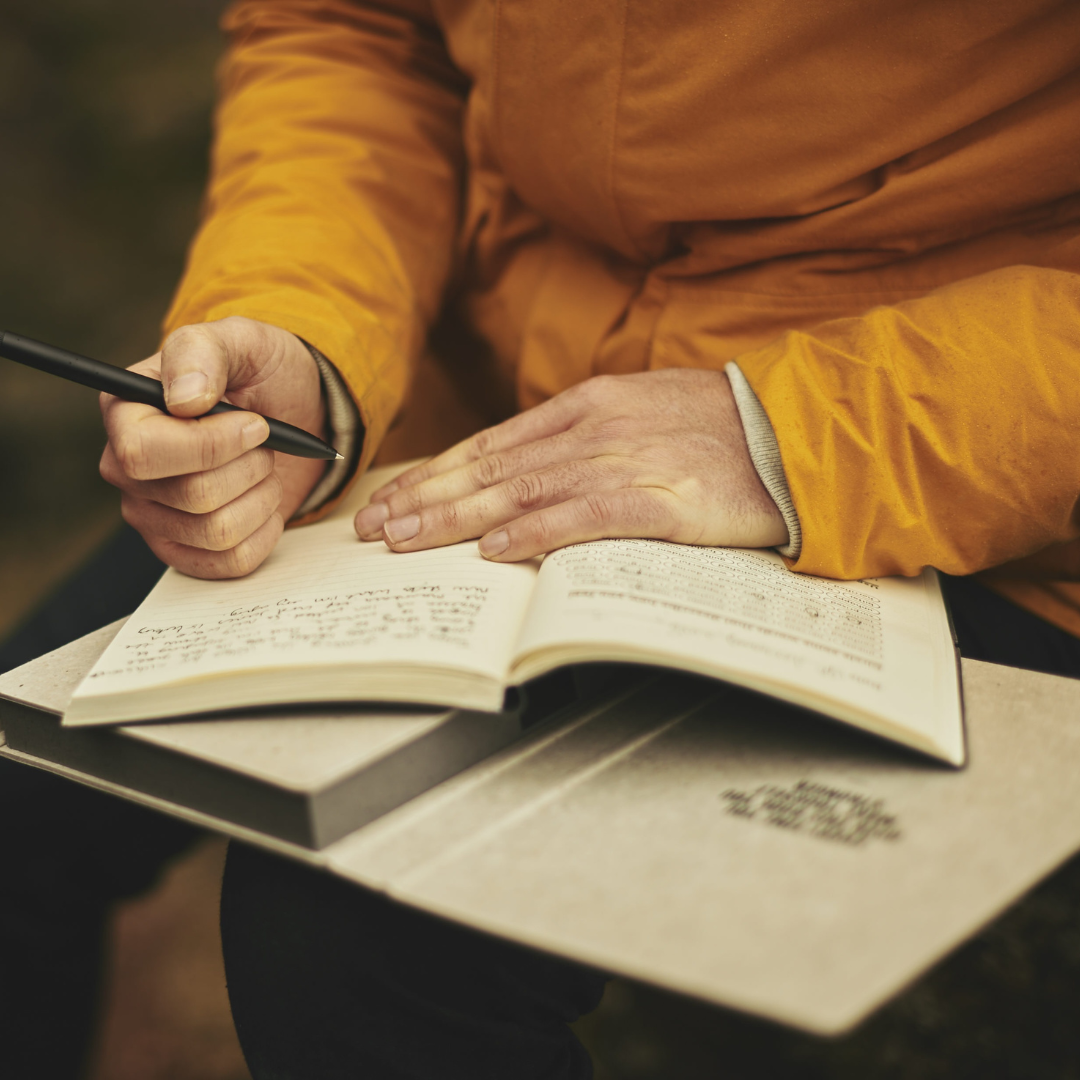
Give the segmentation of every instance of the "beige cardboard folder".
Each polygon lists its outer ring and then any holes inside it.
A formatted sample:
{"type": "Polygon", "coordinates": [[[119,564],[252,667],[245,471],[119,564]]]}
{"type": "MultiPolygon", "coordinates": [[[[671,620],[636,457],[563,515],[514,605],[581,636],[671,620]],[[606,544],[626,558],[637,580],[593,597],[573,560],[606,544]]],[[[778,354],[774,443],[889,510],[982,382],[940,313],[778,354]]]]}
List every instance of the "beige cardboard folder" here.
{"type": "MultiPolygon", "coordinates": [[[[317,852],[188,805],[198,801],[178,789],[169,798],[43,757],[5,748],[5,754],[301,858],[414,906],[609,970],[822,1033],[837,1032],[855,1024],[1080,847],[1080,682],[965,660],[963,666],[971,763],[960,772],[770,699],[688,678],[661,675],[588,706],[577,706],[484,760],[317,852]]],[[[85,644],[0,677],[0,695],[57,709],[100,646],[85,644]]],[[[242,777],[256,769],[265,780],[276,767],[261,745],[234,746],[227,766],[218,739],[214,763],[242,777]]],[[[199,738],[189,732],[162,751],[200,759],[199,738]]]]}

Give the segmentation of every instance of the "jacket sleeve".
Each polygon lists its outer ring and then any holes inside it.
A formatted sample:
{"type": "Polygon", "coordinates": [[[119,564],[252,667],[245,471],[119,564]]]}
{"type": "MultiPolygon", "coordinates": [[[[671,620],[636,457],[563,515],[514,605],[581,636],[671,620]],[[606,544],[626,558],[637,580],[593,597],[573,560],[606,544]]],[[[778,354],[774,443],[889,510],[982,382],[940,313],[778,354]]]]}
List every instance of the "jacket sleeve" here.
{"type": "Polygon", "coordinates": [[[912,575],[928,564],[953,574],[970,574],[1080,537],[1080,274],[1051,267],[1015,266],[955,282],[917,299],[822,324],[811,331],[790,331],[769,345],[740,355],[737,364],[765,408],[775,432],[803,537],[795,570],[843,579],[892,574],[912,575]]]}
{"type": "Polygon", "coordinates": [[[461,118],[466,83],[451,63],[424,0],[374,5],[343,0],[243,0],[230,8],[222,21],[231,41],[219,73],[220,91],[210,177],[203,219],[164,329],[238,314],[265,321],[297,334],[332,360],[355,399],[367,434],[359,468],[368,465],[400,403],[446,283],[458,217],[462,163],[461,118]]]}

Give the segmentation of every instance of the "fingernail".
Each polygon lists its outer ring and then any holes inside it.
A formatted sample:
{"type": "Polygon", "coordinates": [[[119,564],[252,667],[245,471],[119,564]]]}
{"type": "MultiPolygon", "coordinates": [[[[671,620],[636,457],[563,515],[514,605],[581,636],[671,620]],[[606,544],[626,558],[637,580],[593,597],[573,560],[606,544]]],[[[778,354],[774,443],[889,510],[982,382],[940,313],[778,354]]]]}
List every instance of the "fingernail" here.
{"type": "Polygon", "coordinates": [[[389,516],[389,511],[386,503],[372,503],[358,513],[355,523],[356,530],[359,536],[364,537],[379,532],[389,516]]]}
{"type": "Polygon", "coordinates": [[[243,427],[241,433],[241,443],[245,450],[249,450],[264,443],[270,434],[266,421],[260,418],[252,418],[243,427]]]}
{"type": "Polygon", "coordinates": [[[166,396],[167,404],[171,406],[182,405],[206,395],[209,389],[209,382],[207,376],[200,372],[192,372],[178,377],[171,381],[166,389],[166,396]]]}
{"type": "Polygon", "coordinates": [[[479,543],[479,551],[485,557],[494,557],[506,551],[510,543],[510,539],[507,530],[500,530],[483,537],[479,543]]]}
{"type": "Polygon", "coordinates": [[[394,543],[399,543],[413,538],[418,534],[420,527],[420,515],[413,514],[408,516],[387,521],[383,527],[387,538],[394,543]]]}

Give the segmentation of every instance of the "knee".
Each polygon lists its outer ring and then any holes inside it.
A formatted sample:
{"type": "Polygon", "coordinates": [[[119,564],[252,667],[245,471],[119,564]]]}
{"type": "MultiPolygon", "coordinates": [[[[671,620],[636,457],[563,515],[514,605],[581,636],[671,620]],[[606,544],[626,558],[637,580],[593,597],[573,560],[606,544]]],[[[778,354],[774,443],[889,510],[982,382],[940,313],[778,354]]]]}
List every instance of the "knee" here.
{"type": "Polygon", "coordinates": [[[597,1005],[606,979],[598,973],[418,912],[309,867],[233,844],[227,861],[221,908],[223,946],[231,1000],[240,1039],[256,1077],[260,1077],[259,1061],[273,1062],[280,1075],[392,1075],[404,1077],[513,1076],[519,1078],[588,1076],[587,1058],[566,1024],[597,1005]]]}

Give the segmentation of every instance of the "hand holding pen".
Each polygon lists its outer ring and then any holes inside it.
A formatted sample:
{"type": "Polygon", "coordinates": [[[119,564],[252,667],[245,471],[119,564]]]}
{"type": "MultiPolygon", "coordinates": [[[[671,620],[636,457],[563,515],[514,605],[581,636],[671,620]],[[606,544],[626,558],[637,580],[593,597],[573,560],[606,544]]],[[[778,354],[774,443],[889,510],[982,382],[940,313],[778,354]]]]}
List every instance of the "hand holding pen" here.
{"type": "MultiPolygon", "coordinates": [[[[122,491],[122,516],[141,533],[160,559],[193,576],[212,578],[242,576],[258,566],[270,552],[288,521],[324,473],[325,460],[274,453],[266,445],[271,427],[266,416],[309,432],[322,432],[327,421],[319,372],[309,351],[297,337],[272,325],[234,316],[224,320],[181,328],[168,338],[161,352],[128,370],[161,381],[167,414],[144,399],[136,403],[103,393],[100,404],[109,440],[100,465],[102,476],[122,491]],[[236,408],[212,411],[225,394],[236,408]]],[[[301,439],[293,435],[292,453],[301,439]]],[[[335,456],[327,446],[323,458],[335,456]]]]}

